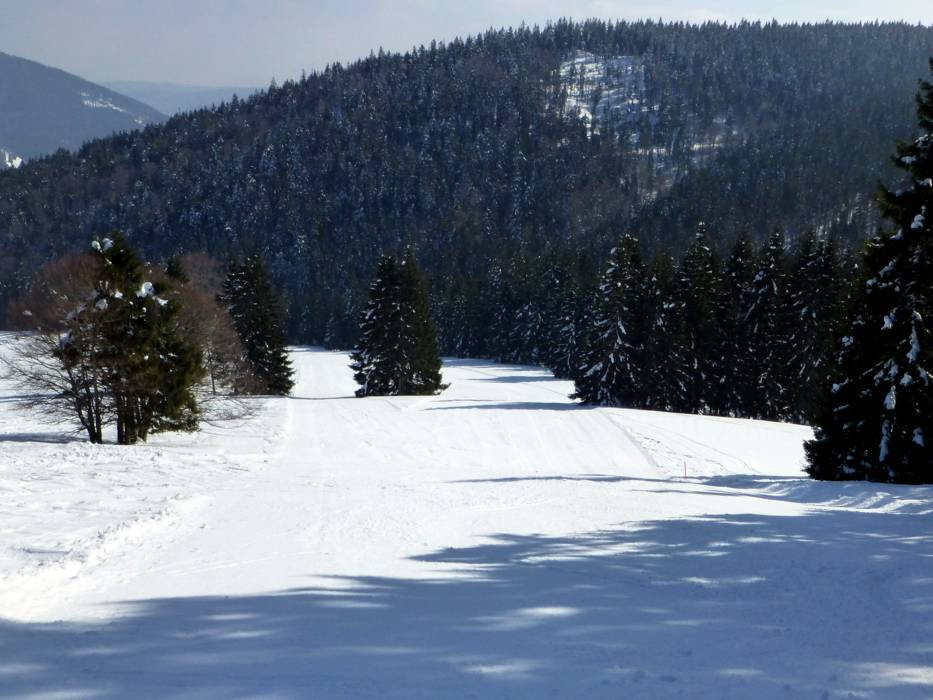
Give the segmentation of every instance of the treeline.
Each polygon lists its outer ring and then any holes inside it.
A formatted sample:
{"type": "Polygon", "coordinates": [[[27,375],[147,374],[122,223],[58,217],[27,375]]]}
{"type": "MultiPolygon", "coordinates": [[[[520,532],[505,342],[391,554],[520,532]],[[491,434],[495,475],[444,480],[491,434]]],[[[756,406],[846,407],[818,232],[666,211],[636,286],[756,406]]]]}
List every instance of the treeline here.
{"type": "MultiPolygon", "coordinates": [[[[89,252],[62,258],[42,268],[25,296],[12,304],[8,314],[26,334],[12,342],[0,359],[10,380],[29,391],[22,402],[52,422],[74,422],[93,444],[104,442],[106,429],[113,426],[118,444],[134,444],[159,431],[196,431],[208,405],[218,396],[289,393],[292,383],[278,303],[259,260],[251,257],[232,265],[225,279],[218,262],[200,253],[171,259],[166,268],[145,264],[120,235],[93,241],[89,252]]],[[[228,413],[232,405],[228,400],[223,407],[228,413]]]]}
{"type": "MultiPolygon", "coordinates": [[[[726,250],[742,231],[764,236],[781,224],[794,239],[810,227],[848,242],[864,239],[878,219],[869,199],[879,177],[884,177],[890,133],[910,134],[912,95],[933,43],[933,28],[902,24],[804,25],[559,21],[546,27],[499,30],[397,54],[377,54],[348,66],[335,65],[242,101],[174,117],[163,125],[90,143],[74,154],[61,152],[0,175],[0,306],[26,289],[39,266],[78,248],[98,231],[122,230],[145,259],[164,262],[174,255],[206,250],[222,260],[260,254],[283,301],[286,335],[292,340],[353,348],[372,270],[383,251],[414,243],[439,310],[439,327],[447,345],[482,346],[483,326],[472,318],[464,329],[448,320],[477,307],[486,290],[508,280],[522,304],[523,271],[518,261],[554,261],[580,279],[590,279],[624,229],[640,239],[648,251],[668,247],[678,258],[689,245],[699,220],[708,223],[717,250],[726,250]],[[622,56],[642,78],[635,89],[638,109],[590,123],[567,100],[577,76],[560,73],[582,51],[604,61],[622,56]]],[[[595,82],[617,78],[607,67],[595,82]]]]}
{"type": "Polygon", "coordinates": [[[775,231],[760,249],[747,237],[741,235],[724,261],[717,255],[703,226],[678,265],[665,250],[646,261],[640,243],[631,235],[622,236],[597,284],[580,284],[568,270],[553,265],[535,279],[537,298],[516,304],[514,288],[507,283],[490,288],[488,306],[465,312],[490,319],[486,334],[470,339],[461,331],[470,325],[448,316],[446,326],[462,330],[445,340],[455,354],[487,356],[500,361],[546,365],[559,377],[575,379],[576,397],[585,403],[802,422],[810,419],[827,372],[827,363],[845,308],[850,276],[855,265],[833,240],[808,232],[789,250],[783,232],[775,231]]]}

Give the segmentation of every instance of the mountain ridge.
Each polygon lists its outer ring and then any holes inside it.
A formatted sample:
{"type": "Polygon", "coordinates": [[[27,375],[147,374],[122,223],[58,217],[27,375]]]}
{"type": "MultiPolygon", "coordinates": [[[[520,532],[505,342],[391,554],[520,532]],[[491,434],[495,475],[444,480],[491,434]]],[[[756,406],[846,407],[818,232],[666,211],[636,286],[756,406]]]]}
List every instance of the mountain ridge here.
{"type": "Polygon", "coordinates": [[[75,150],[88,140],[165,121],[167,117],[148,105],[62,70],[27,59],[0,52],[0,149],[9,153],[11,159],[18,157],[24,160],[51,153],[61,148],[75,150]]]}

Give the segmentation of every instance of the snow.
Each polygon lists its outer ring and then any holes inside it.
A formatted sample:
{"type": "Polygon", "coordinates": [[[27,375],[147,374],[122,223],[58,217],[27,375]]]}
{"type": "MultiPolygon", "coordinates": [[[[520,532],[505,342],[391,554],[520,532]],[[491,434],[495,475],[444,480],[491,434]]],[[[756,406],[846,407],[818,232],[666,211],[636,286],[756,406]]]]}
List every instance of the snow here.
{"type": "MultiPolygon", "coordinates": [[[[920,343],[916,323],[913,323],[912,326],[910,340],[910,348],[906,355],[906,356],[910,362],[915,364],[917,362],[920,352],[920,343]]],[[[917,315],[915,311],[915,321],[917,315]]]]}
{"type": "Polygon", "coordinates": [[[645,101],[645,66],[638,57],[628,56],[601,57],[587,51],[578,51],[561,63],[559,73],[567,89],[566,108],[571,113],[575,112],[598,131],[599,125],[607,123],[617,124],[630,122],[643,113],[651,111],[645,101]]]}
{"type": "Polygon", "coordinates": [[[4,149],[0,149],[0,165],[0,169],[9,168],[19,168],[23,162],[23,158],[19,157],[4,149]]]}
{"type": "Polygon", "coordinates": [[[347,355],[296,348],[297,385],[292,399],[258,399],[256,416],[206,427],[196,435],[158,435],[148,444],[132,448],[87,445],[16,410],[16,390],[0,381],[0,697],[637,698],[928,698],[933,692],[933,582],[931,576],[933,495],[930,488],[809,481],[800,474],[808,428],[786,424],[576,406],[567,398],[572,386],[537,369],[466,360],[448,360],[443,371],[450,388],[439,396],[356,399],[347,355]]]}
{"type": "Polygon", "coordinates": [[[891,386],[889,391],[886,396],[884,402],[884,406],[886,410],[891,411],[895,410],[896,404],[896,386],[891,386]]]}
{"type": "Polygon", "coordinates": [[[80,94],[82,104],[87,107],[94,108],[110,109],[122,113],[126,113],[127,110],[118,106],[113,104],[112,100],[108,97],[100,96],[95,97],[86,92],[82,91],[80,94]]]}

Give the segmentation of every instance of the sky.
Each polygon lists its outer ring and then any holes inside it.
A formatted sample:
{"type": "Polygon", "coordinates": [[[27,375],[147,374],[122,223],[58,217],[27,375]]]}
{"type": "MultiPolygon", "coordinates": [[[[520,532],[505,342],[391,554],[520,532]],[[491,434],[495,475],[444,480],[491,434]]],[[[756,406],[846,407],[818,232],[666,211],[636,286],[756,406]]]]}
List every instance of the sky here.
{"type": "Polygon", "coordinates": [[[72,72],[95,82],[130,80],[225,86],[266,86],[273,77],[280,82],[321,68],[334,61],[346,62],[368,55],[371,50],[405,51],[413,46],[479,32],[491,27],[541,24],[560,17],[618,19],[658,18],[696,22],[711,20],[731,22],[744,18],[785,21],[840,21],[897,20],[933,25],[933,0],[793,0],[789,2],[750,0],[432,0],[0,0],[0,50],[72,72]]]}

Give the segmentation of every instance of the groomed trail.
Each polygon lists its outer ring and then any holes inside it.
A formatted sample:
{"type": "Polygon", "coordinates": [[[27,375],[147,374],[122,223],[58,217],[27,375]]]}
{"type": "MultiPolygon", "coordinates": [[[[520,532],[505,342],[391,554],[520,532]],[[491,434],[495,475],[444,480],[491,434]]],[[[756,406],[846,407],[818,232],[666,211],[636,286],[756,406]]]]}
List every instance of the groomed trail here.
{"type": "Polygon", "coordinates": [[[463,359],[444,364],[449,388],[439,396],[356,399],[346,354],[296,348],[297,386],[289,399],[264,399],[253,417],[206,427],[199,434],[157,436],[150,444],[129,448],[88,445],[19,412],[12,386],[0,383],[0,697],[109,698],[307,698],[930,698],[933,694],[933,499],[930,487],[816,483],[802,476],[804,426],[578,406],[567,398],[572,386],[536,369],[463,359]]]}

